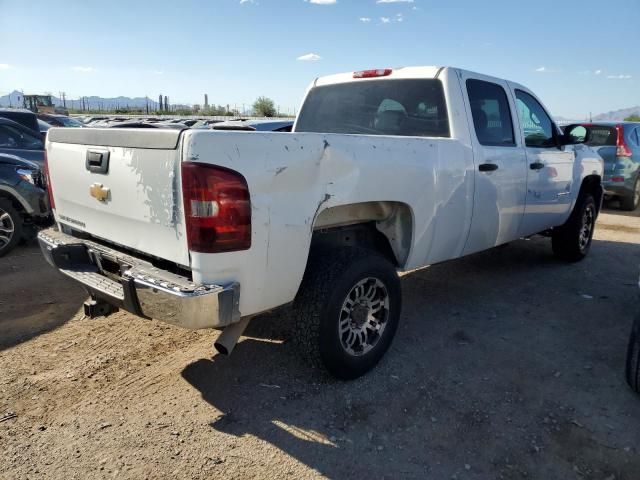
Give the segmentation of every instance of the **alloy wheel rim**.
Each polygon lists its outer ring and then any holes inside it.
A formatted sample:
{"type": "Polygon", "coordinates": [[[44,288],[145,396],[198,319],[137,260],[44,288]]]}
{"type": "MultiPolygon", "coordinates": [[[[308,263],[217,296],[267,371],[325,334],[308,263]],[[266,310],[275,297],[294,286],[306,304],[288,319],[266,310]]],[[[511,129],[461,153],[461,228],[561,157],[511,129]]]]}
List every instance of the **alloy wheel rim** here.
{"type": "Polygon", "coordinates": [[[593,231],[594,215],[594,210],[592,205],[588,205],[584,211],[582,217],[582,223],[579,236],[579,247],[581,251],[585,250],[591,240],[591,236],[593,231]]]}
{"type": "Polygon", "coordinates": [[[638,179],[635,184],[634,191],[634,206],[637,206],[640,202],[640,179],[638,179]]]}
{"type": "Polygon", "coordinates": [[[13,237],[15,230],[15,226],[12,219],[8,213],[0,208],[0,249],[5,248],[11,241],[13,237]]]}
{"type": "Polygon", "coordinates": [[[353,286],[347,295],[343,303],[339,314],[338,333],[342,347],[347,353],[353,356],[360,356],[366,354],[377,345],[387,325],[389,316],[389,294],[387,288],[378,278],[368,277],[361,280],[353,286]]]}

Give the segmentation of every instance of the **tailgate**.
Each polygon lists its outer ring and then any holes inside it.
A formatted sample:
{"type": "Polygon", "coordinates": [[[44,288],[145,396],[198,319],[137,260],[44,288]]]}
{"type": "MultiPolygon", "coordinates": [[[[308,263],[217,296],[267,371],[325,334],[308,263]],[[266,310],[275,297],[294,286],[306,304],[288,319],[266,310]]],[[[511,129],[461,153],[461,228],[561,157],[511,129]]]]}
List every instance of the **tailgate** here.
{"type": "Polygon", "coordinates": [[[186,266],[190,265],[179,182],[180,168],[180,130],[104,129],[55,128],[50,130],[47,139],[47,159],[55,206],[55,215],[57,222],[123,246],[186,266]]]}

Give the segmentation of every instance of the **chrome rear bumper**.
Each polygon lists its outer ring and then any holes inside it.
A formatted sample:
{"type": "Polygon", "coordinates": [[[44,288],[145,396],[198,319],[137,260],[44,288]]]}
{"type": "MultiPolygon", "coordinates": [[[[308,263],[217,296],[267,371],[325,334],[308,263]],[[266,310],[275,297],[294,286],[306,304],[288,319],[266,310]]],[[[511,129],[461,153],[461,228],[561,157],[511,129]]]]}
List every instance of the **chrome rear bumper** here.
{"type": "Polygon", "coordinates": [[[240,320],[239,303],[240,286],[237,282],[226,285],[196,285],[187,278],[155,267],[151,263],[93,241],[74,237],[52,228],[39,232],[38,241],[46,260],[65,275],[81,283],[91,295],[117,307],[146,318],[152,318],[192,329],[225,327],[240,320]]]}

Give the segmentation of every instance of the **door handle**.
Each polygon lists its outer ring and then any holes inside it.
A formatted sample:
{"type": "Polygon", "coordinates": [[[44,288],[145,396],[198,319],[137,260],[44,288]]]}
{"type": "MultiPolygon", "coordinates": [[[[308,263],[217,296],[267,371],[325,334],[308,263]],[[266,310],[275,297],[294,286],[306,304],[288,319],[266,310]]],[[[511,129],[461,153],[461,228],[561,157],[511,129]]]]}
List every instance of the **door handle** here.
{"type": "Polygon", "coordinates": [[[87,150],[86,155],[86,160],[85,165],[87,170],[94,173],[106,174],[108,172],[109,164],[109,151],[105,150],[87,150]]]}
{"type": "Polygon", "coordinates": [[[530,169],[533,170],[540,170],[544,168],[545,166],[545,164],[541,162],[535,162],[530,164],[530,169]]]}
{"type": "Polygon", "coordinates": [[[500,167],[496,164],[492,163],[483,163],[478,166],[479,171],[484,172],[488,172],[497,170],[500,167]]]}

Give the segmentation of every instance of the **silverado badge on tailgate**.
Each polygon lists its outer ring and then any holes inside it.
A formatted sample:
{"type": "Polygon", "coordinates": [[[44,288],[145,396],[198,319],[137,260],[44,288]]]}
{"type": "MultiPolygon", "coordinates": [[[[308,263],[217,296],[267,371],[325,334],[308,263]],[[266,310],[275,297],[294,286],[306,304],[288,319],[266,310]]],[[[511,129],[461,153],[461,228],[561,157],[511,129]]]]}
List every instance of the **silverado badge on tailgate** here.
{"type": "Polygon", "coordinates": [[[90,187],[89,191],[91,196],[104,203],[109,197],[110,189],[105,187],[100,183],[93,183],[90,187]]]}

